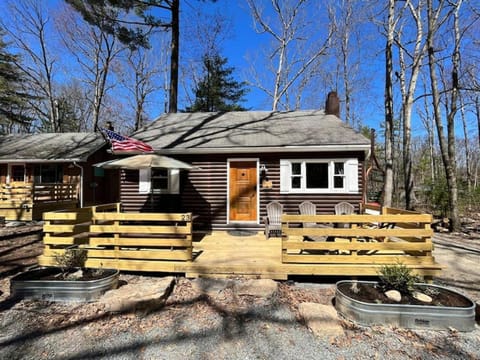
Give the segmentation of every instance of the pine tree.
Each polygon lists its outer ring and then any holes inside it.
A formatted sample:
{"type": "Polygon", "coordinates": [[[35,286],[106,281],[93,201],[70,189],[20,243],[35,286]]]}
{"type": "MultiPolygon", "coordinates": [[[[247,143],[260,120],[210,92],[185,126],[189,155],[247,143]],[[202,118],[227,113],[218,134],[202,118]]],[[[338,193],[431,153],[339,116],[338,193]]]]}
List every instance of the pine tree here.
{"type": "Polygon", "coordinates": [[[12,54],[7,51],[8,44],[3,40],[4,32],[0,28],[0,125],[8,125],[12,123],[25,124],[29,123],[31,119],[23,114],[27,104],[28,95],[22,91],[22,78],[15,64],[19,61],[18,56],[12,54]]]}
{"type": "Polygon", "coordinates": [[[187,112],[204,112],[227,111],[244,111],[247,110],[238,103],[244,101],[243,98],[248,91],[245,87],[247,83],[236,81],[232,75],[234,67],[226,67],[227,59],[217,55],[211,56],[204,56],[203,63],[205,74],[202,80],[199,82],[194,90],[196,98],[194,104],[186,109],[187,112]]]}

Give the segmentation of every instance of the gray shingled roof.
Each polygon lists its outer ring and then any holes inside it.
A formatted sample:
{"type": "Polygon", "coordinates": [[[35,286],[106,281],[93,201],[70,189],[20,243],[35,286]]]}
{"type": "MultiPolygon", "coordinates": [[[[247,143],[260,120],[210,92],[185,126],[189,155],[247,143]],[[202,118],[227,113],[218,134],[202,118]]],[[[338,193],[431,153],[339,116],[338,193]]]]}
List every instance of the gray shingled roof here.
{"type": "Polygon", "coordinates": [[[105,145],[105,141],[100,133],[41,133],[39,134],[13,134],[0,137],[0,163],[12,162],[16,161],[21,162],[58,161],[77,161],[81,162],[86,161],[88,157],[105,145]]]}
{"type": "Polygon", "coordinates": [[[246,152],[254,150],[277,151],[292,151],[296,148],[334,149],[338,150],[345,149],[369,150],[370,140],[358,133],[334,115],[327,115],[322,111],[269,112],[264,111],[244,112],[210,113],[187,113],[165,114],[143,129],[131,136],[148,143],[158,152],[204,152],[220,150],[238,152],[246,152]]]}

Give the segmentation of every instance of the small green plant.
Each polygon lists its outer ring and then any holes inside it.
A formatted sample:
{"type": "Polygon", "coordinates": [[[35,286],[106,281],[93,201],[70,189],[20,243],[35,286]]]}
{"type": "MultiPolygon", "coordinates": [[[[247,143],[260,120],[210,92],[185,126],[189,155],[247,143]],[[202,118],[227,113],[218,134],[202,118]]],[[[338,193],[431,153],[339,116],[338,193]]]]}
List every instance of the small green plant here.
{"type": "Polygon", "coordinates": [[[55,255],[55,262],[61,269],[63,277],[64,277],[75,268],[83,268],[85,264],[87,257],[87,251],[84,249],[74,248],[67,248],[63,254],[59,254],[55,255]]]}
{"type": "Polygon", "coordinates": [[[380,285],[384,291],[392,290],[396,290],[403,294],[411,294],[413,291],[413,285],[420,280],[418,276],[413,274],[411,269],[407,267],[403,264],[400,263],[395,265],[386,265],[381,267],[379,271],[380,285]]]}

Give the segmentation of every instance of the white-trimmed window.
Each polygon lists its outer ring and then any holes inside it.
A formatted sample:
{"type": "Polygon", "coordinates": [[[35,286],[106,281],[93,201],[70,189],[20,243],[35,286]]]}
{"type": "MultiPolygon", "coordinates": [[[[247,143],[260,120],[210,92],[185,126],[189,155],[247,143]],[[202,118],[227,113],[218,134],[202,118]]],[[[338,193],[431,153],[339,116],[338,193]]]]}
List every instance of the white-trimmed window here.
{"type": "Polygon", "coordinates": [[[359,188],[358,185],[358,159],[297,159],[287,160],[280,160],[280,187],[282,193],[357,193],[359,188]]]}
{"type": "Polygon", "coordinates": [[[139,169],[139,192],[144,194],[149,193],[172,194],[179,194],[180,172],[178,169],[171,169],[154,168],[150,169],[139,169]]]}

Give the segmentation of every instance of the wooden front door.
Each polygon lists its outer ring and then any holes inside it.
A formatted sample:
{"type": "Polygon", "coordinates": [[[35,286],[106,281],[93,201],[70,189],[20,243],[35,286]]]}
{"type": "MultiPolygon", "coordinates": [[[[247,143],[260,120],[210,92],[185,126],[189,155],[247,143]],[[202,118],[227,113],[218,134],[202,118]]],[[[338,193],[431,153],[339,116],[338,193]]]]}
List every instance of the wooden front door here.
{"type": "Polygon", "coordinates": [[[229,217],[230,221],[257,221],[257,165],[255,161],[237,161],[235,162],[230,162],[229,177],[229,217]]]}

